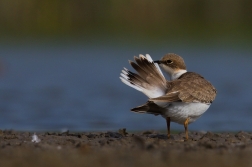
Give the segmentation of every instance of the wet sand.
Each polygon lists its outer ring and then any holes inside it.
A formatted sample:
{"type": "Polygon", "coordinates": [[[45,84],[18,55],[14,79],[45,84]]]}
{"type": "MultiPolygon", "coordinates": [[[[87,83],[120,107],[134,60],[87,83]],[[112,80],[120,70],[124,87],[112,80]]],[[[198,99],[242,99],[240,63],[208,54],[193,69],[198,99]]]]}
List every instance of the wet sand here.
{"type": "Polygon", "coordinates": [[[252,133],[248,132],[228,133],[215,133],[209,132],[205,133],[197,132],[189,132],[189,141],[184,141],[184,133],[173,134],[169,140],[165,134],[154,131],[147,131],[135,133],[127,133],[125,129],[121,129],[116,132],[65,132],[61,133],[53,132],[36,133],[41,141],[37,143],[32,141],[32,137],[33,133],[29,132],[4,131],[0,131],[0,166],[34,166],[52,166],[56,167],[83,166],[104,166],[114,167],[123,166],[127,167],[131,166],[135,167],[150,166],[161,167],[166,166],[175,167],[180,166],[195,167],[202,166],[207,167],[214,166],[231,167],[252,166],[252,133]]]}

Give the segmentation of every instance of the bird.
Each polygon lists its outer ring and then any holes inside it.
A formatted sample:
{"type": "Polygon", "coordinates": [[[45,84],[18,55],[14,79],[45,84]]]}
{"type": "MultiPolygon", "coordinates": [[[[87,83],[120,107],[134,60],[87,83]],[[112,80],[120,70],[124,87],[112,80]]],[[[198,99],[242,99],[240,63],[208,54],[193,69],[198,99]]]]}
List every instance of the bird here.
{"type": "Polygon", "coordinates": [[[170,123],[173,122],[184,125],[185,133],[185,140],[189,140],[188,133],[188,125],[198,119],[210,106],[213,102],[217,94],[217,91],[213,85],[198,73],[192,72],[187,72],[186,65],[182,57],[174,53],[168,53],[159,60],[153,61],[149,54],[144,55],[140,54],[139,57],[134,56],[135,62],[129,60],[130,65],[135,69],[137,73],[131,72],[125,66],[119,77],[123,83],[145,94],[149,98],[146,103],[137,107],[131,109],[132,112],[139,113],[144,113],[157,115],[161,115],[166,120],[167,132],[167,137],[170,138],[170,123]],[[171,80],[166,80],[159,66],[167,73],[171,80]]]}

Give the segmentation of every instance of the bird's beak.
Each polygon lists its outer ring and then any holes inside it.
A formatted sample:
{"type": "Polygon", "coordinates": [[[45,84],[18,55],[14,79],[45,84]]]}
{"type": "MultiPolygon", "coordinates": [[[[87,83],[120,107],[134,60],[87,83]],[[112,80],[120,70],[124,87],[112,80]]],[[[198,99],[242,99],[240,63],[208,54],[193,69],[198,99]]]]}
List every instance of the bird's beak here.
{"type": "Polygon", "coordinates": [[[154,63],[161,64],[160,60],[156,60],[158,61],[154,61],[154,63]]]}

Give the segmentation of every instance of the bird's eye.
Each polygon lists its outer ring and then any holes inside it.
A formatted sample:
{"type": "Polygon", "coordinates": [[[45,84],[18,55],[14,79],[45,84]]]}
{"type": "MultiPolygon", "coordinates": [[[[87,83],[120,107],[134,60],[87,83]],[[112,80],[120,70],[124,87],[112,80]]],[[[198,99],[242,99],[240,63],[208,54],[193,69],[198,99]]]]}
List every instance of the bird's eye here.
{"type": "Polygon", "coordinates": [[[171,60],[167,60],[166,63],[168,64],[172,64],[174,62],[171,60]]]}

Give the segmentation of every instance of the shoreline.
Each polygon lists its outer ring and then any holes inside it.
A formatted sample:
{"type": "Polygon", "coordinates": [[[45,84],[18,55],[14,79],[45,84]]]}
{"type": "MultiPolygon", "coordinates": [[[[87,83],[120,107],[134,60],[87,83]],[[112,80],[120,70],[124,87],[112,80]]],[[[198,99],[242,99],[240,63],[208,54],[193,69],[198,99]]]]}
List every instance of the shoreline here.
{"type": "Polygon", "coordinates": [[[32,142],[34,133],[28,132],[23,132],[8,130],[0,131],[0,162],[1,166],[15,166],[15,164],[22,164],[26,166],[43,166],[47,165],[54,166],[81,166],[85,165],[92,166],[148,166],[152,163],[152,166],[192,166],[231,166],[249,166],[252,162],[251,156],[252,150],[252,132],[224,133],[215,133],[209,132],[205,133],[199,132],[189,132],[189,141],[184,141],[184,133],[172,134],[169,140],[164,133],[160,133],[153,131],[146,131],[135,133],[127,132],[124,128],[114,132],[71,132],[67,131],[62,133],[56,132],[38,132],[36,134],[40,141],[38,142],[32,142]]]}

